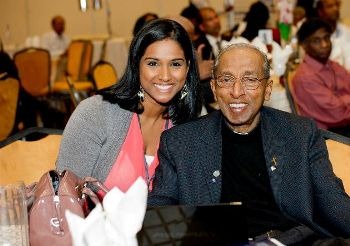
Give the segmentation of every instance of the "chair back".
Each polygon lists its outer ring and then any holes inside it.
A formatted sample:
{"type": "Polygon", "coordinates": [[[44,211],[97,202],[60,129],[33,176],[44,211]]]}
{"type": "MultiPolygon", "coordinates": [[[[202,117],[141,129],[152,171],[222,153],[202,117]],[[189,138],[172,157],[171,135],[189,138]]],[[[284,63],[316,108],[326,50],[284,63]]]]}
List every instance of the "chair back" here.
{"type": "Polygon", "coordinates": [[[326,141],[327,149],[329,154],[329,158],[332,164],[332,167],[335,174],[338,177],[342,180],[345,191],[350,197],[350,142],[350,138],[345,137],[325,130],[321,130],[326,141]]]}
{"type": "Polygon", "coordinates": [[[91,41],[87,40],[73,40],[70,44],[68,48],[67,65],[67,75],[71,77],[74,81],[82,81],[87,80],[89,72],[90,71],[93,52],[93,45],[91,41]]]}
{"type": "Polygon", "coordinates": [[[96,63],[92,69],[91,76],[96,88],[96,90],[99,90],[113,85],[118,82],[117,81],[117,73],[115,69],[111,63],[104,61],[100,60],[97,64],[96,63]]]}
{"type": "Polygon", "coordinates": [[[91,68],[91,64],[93,52],[93,45],[91,41],[87,40],[73,40],[70,44],[67,51],[67,66],[65,70],[65,79],[61,81],[55,81],[52,89],[53,93],[59,94],[63,96],[64,100],[68,99],[66,96],[69,92],[71,101],[68,106],[67,114],[70,115],[80,100],[89,96],[91,92],[95,90],[93,83],[87,79],[89,79],[89,73],[91,68]]]}
{"type": "Polygon", "coordinates": [[[18,70],[21,85],[27,93],[33,96],[44,96],[48,94],[50,90],[50,82],[51,64],[51,60],[49,52],[47,50],[39,48],[26,48],[15,53],[14,57],[14,61],[18,70]]]}
{"type": "Polygon", "coordinates": [[[292,113],[300,115],[300,112],[297,104],[295,100],[293,95],[294,93],[293,85],[292,81],[295,74],[296,70],[289,70],[287,73],[287,77],[285,85],[287,99],[289,103],[292,113]]]}
{"type": "MultiPolygon", "coordinates": [[[[17,140],[8,144],[0,149],[0,185],[11,183],[18,181],[24,181],[27,185],[39,180],[43,173],[47,171],[55,168],[55,164],[58,154],[61,139],[61,135],[54,134],[50,134],[40,139],[33,141],[27,141],[17,140]]],[[[16,135],[20,137],[20,134],[16,135]]]]}
{"type": "Polygon", "coordinates": [[[19,95],[19,84],[18,80],[12,78],[8,78],[0,81],[0,113],[0,141],[6,138],[10,135],[14,128],[16,117],[17,111],[17,107],[19,95]]]}

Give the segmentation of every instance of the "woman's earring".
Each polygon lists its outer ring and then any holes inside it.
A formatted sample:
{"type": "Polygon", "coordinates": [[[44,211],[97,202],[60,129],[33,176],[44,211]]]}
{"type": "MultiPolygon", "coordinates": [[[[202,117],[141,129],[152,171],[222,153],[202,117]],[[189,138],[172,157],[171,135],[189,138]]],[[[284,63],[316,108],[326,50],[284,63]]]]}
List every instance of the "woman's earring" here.
{"type": "Polygon", "coordinates": [[[144,91],[142,87],[140,85],[140,88],[138,92],[137,91],[137,95],[142,103],[144,100],[144,91]]]}
{"type": "Polygon", "coordinates": [[[185,84],[181,91],[181,95],[180,100],[184,99],[187,95],[188,93],[187,85],[185,84]]]}

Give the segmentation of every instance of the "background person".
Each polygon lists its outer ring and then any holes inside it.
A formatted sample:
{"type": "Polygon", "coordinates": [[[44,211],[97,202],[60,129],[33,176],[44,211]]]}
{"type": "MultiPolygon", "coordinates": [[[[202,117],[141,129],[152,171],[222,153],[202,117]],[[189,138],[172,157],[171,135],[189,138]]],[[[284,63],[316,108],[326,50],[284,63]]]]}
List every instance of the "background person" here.
{"type": "MultiPolygon", "coordinates": [[[[208,79],[211,78],[211,69],[213,64],[213,60],[203,60],[202,57],[202,51],[204,47],[204,45],[203,44],[198,47],[196,51],[197,53],[197,60],[200,78],[202,80],[208,79]]],[[[190,20],[182,16],[178,15],[173,15],[171,16],[167,16],[167,19],[170,19],[175,21],[182,25],[189,35],[192,41],[194,41],[195,35],[195,30],[194,26],[190,20]]]]}
{"type": "Polygon", "coordinates": [[[293,96],[297,105],[301,115],[315,119],[320,128],[328,129],[343,135],[350,137],[350,74],[344,67],[337,63],[330,60],[330,56],[332,48],[331,36],[332,30],[330,26],[322,20],[317,18],[311,18],[303,23],[297,34],[299,43],[305,52],[305,56],[302,62],[298,67],[292,80],[293,86],[293,96]]]}
{"type": "Polygon", "coordinates": [[[57,162],[57,168],[60,172],[68,168],[80,177],[92,176],[102,181],[109,189],[116,186],[123,191],[127,190],[140,175],[150,186],[154,176],[154,170],[159,164],[157,153],[160,135],[162,131],[174,125],[180,124],[197,117],[201,104],[198,100],[198,84],[199,80],[194,50],[190,39],[186,31],[177,22],[163,19],[158,19],[150,22],[138,32],[131,43],[126,71],[117,84],[102,91],[97,95],[82,101],[72,115],[64,131],[57,162]]]}
{"type": "Polygon", "coordinates": [[[157,14],[149,12],[148,12],[138,18],[135,23],[133,30],[133,36],[135,36],[140,29],[145,26],[148,22],[152,20],[157,19],[159,18],[157,14]]]}
{"type": "Polygon", "coordinates": [[[343,66],[350,71],[350,51],[349,47],[350,39],[350,28],[340,22],[340,16],[341,0],[318,0],[316,6],[316,10],[319,17],[330,25],[332,29],[332,33],[331,37],[332,43],[332,51],[330,57],[330,59],[337,62],[343,66]]]}
{"type": "Polygon", "coordinates": [[[203,57],[202,58],[207,60],[212,59],[218,54],[221,48],[221,38],[220,33],[221,29],[221,25],[219,17],[217,13],[213,8],[209,7],[206,7],[199,9],[200,19],[199,23],[199,27],[202,33],[200,37],[195,41],[195,45],[197,48],[200,44],[204,44],[205,46],[202,53],[203,57]]]}
{"type": "Polygon", "coordinates": [[[293,10],[293,21],[291,35],[292,38],[295,37],[297,32],[302,24],[306,19],[306,13],[305,9],[301,6],[295,6],[295,8],[293,10]]]}
{"type": "MultiPolygon", "coordinates": [[[[205,7],[200,9],[199,10],[199,18],[198,23],[201,34],[194,42],[196,49],[199,49],[199,60],[213,60],[223,46],[220,34],[221,26],[219,17],[217,13],[213,8],[209,7],[205,7]]],[[[213,94],[210,88],[210,78],[202,79],[200,84],[202,91],[204,104],[208,112],[215,110],[216,106],[213,94]]]]}
{"type": "Polygon", "coordinates": [[[50,51],[51,56],[53,56],[57,57],[64,54],[66,51],[70,43],[70,38],[69,38],[64,34],[65,28],[65,21],[63,17],[59,15],[53,17],[51,21],[52,31],[49,32],[44,34],[41,38],[41,47],[50,51]]]}
{"type": "Polygon", "coordinates": [[[199,23],[201,19],[199,11],[199,9],[190,1],[188,6],[187,6],[181,11],[180,15],[190,20],[194,27],[194,31],[192,39],[194,41],[198,39],[201,33],[199,26],[199,23]]]}
{"type": "MultiPolygon", "coordinates": [[[[213,63],[213,60],[203,60],[202,57],[202,51],[204,47],[204,43],[198,47],[196,51],[198,68],[199,72],[200,80],[203,81],[210,80],[211,76],[211,71],[213,63]]],[[[190,20],[182,16],[178,15],[172,15],[165,18],[173,20],[175,21],[182,25],[189,35],[192,40],[193,41],[194,41],[195,35],[195,30],[194,26],[190,20]]],[[[203,115],[207,113],[206,108],[202,106],[202,109],[206,109],[202,110],[201,114],[203,115]]]]}
{"type": "Polygon", "coordinates": [[[160,164],[157,169],[154,184],[154,189],[149,196],[148,204],[153,206],[175,204],[191,205],[226,203],[241,201],[245,207],[248,227],[248,235],[252,238],[269,238],[267,232],[274,233],[276,238],[286,245],[297,243],[301,245],[312,245],[310,241],[315,236],[319,238],[337,236],[350,237],[350,198],[345,192],[340,181],[333,173],[324,140],[313,121],[263,106],[264,101],[270,98],[273,83],[269,78],[270,66],[266,55],[255,47],[248,44],[234,44],[223,49],[215,60],[211,86],[219,105],[220,110],[200,119],[173,128],[162,134],[159,152],[160,164]]]}

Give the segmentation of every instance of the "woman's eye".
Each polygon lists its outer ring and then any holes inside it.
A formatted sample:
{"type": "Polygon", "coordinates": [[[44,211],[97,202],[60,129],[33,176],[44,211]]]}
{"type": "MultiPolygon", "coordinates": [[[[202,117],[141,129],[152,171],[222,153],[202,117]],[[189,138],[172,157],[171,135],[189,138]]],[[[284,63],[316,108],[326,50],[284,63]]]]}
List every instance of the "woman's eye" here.
{"type": "Polygon", "coordinates": [[[157,64],[158,63],[154,61],[150,61],[146,64],[149,66],[156,66],[157,64]]]}
{"type": "Polygon", "coordinates": [[[171,64],[171,66],[176,67],[182,67],[184,63],[185,62],[179,61],[173,61],[171,64]]]}

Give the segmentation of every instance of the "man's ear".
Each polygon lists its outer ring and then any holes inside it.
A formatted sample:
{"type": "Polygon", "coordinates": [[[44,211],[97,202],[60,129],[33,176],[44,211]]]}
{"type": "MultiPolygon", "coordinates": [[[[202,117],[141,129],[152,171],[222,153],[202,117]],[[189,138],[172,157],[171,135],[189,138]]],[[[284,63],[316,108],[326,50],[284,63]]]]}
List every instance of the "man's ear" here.
{"type": "Polygon", "coordinates": [[[212,90],[215,101],[217,101],[216,92],[216,84],[215,79],[211,79],[210,83],[211,89],[212,90]]]}

